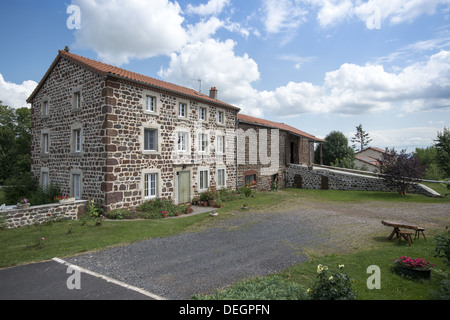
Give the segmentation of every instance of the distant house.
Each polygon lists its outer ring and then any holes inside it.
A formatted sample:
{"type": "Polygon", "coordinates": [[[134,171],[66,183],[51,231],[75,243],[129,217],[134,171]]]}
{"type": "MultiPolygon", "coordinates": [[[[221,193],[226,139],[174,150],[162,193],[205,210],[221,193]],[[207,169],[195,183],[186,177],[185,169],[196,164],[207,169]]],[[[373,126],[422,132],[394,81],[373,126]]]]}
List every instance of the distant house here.
{"type": "Polygon", "coordinates": [[[379,161],[377,160],[381,159],[382,155],[386,151],[379,148],[373,147],[369,147],[365,149],[360,151],[355,154],[355,166],[360,169],[366,169],[369,171],[376,172],[379,168],[379,161]]]}
{"type": "Polygon", "coordinates": [[[107,211],[124,207],[134,207],[153,198],[169,198],[178,203],[188,202],[212,186],[219,188],[235,188],[241,185],[256,183],[262,189],[268,189],[275,178],[284,187],[283,173],[287,163],[311,164],[313,160],[313,145],[320,140],[295,128],[279,123],[237,114],[241,109],[217,99],[217,89],[213,87],[208,95],[183,87],[122,69],[71,53],[67,50],[61,50],[36,88],[27,101],[32,104],[31,147],[31,172],[45,186],[51,183],[58,185],[63,195],[71,195],[78,199],[93,198],[102,202],[107,211]]]}
{"type": "Polygon", "coordinates": [[[238,186],[253,184],[260,190],[270,190],[275,182],[280,189],[287,186],[286,169],[289,164],[295,164],[312,165],[314,162],[314,148],[316,143],[321,143],[325,141],[291,126],[281,123],[241,114],[238,114],[238,176],[238,186]]]}

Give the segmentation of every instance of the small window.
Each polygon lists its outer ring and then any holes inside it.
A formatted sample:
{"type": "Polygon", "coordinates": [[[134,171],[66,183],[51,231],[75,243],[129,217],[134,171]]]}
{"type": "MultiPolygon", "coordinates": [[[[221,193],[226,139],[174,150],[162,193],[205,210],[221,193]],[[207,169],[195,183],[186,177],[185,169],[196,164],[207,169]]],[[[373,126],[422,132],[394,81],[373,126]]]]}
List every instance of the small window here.
{"type": "Polygon", "coordinates": [[[186,152],[188,147],[188,133],[184,132],[179,132],[178,135],[178,151],[181,152],[186,152]]]}
{"type": "Polygon", "coordinates": [[[146,111],[154,113],[155,111],[156,113],[156,98],[153,96],[146,95],[146,111]]]}
{"type": "Polygon", "coordinates": [[[224,187],[226,186],[225,177],[225,169],[218,169],[217,176],[218,174],[217,181],[217,186],[220,187],[224,187]]]}
{"type": "Polygon", "coordinates": [[[80,200],[81,198],[81,175],[79,174],[73,174],[72,177],[72,192],[75,199],[80,200]]]}
{"type": "Polygon", "coordinates": [[[144,187],[145,191],[145,199],[157,198],[158,174],[156,173],[151,173],[149,174],[145,174],[145,183],[144,187]]]}
{"type": "Polygon", "coordinates": [[[73,131],[73,140],[74,138],[73,145],[73,151],[76,153],[80,153],[82,148],[82,133],[81,129],[77,129],[73,131]]]}
{"type": "Polygon", "coordinates": [[[158,143],[157,130],[155,129],[145,129],[144,132],[144,151],[157,151],[158,149],[158,143]]]}
{"type": "Polygon", "coordinates": [[[75,92],[74,91],[73,98],[73,109],[80,109],[81,107],[81,92],[79,91],[75,92]]]}
{"type": "Polygon", "coordinates": [[[254,175],[246,175],[245,178],[245,185],[247,186],[251,186],[256,185],[257,181],[257,177],[256,174],[252,174],[254,175]]]}
{"type": "Polygon", "coordinates": [[[220,153],[225,153],[225,136],[219,135],[216,137],[217,141],[217,152],[220,153]]]}
{"type": "Polygon", "coordinates": [[[206,152],[208,147],[208,138],[207,134],[199,134],[199,151],[204,152],[206,152]]]}
{"type": "Polygon", "coordinates": [[[199,119],[203,121],[206,121],[207,119],[207,109],[203,107],[200,107],[199,114],[199,119]]]}
{"type": "Polygon", "coordinates": [[[42,103],[42,115],[43,117],[47,117],[49,114],[49,103],[47,100],[42,103]]]}
{"type": "Polygon", "coordinates": [[[45,171],[46,172],[42,172],[42,178],[41,182],[42,186],[44,189],[48,187],[49,185],[49,173],[45,171]]]}
{"type": "Polygon", "coordinates": [[[218,123],[220,124],[224,124],[224,112],[222,111],[218,111],[218,123]]]}
{"type": "Polygon", "coordinates": [[[44,154],[48,154],[49,152],[49,135],[48,133],[44,133],[42,136],[42,151],[44,154]]]}
{"type": "Polygon", "coordinates": [[[207,189],[209,186],[208,181],[209,183],[208,174],[208,170],[200,170],[199,173],[199,189],[202,190],[207,189]]]}
{"type": "Polygon", "coordinates": [[[179,106],[179,117],[181,117],[186,118],[187,112],[187,105],[184,103],[180,103],[179,106]]]}

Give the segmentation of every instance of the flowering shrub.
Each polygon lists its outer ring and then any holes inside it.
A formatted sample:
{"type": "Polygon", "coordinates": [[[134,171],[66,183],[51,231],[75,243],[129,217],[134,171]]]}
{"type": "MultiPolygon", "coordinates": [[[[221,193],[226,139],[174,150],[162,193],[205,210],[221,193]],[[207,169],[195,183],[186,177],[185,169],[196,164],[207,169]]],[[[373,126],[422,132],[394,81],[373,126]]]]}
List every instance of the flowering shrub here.
{"type": "MultiPolygon", "coordinates": [[[[340,271],[330,274],[328,267],[323,265],[319,264],[317,268],[317,278],[313,286],[307,290],[307,292],[312,300],[354,300],[356,297],[356,292],[352,289],[351,282],[353,281],[347,274],[340,271]]],[[[339,270],[343,269],[345,265],[339,265],[339,270]]]]}
{"type": "Polygon", "coordinates": [[[24,198],[24,199],[19,200],[20,205],[21,204],[25,204],[29,203],[28,199],[24,198]]]}
{"type": "Polygon", "coordinates": [[[434,266],[435,265],[426,260],[422,258],[418,258],[414,259],[406,256],[402,256],[398,259],[394,259],[395,265],[399,267],[416,270],[428,270],[434,266]]]}
{"type": "Polygon", "coordinates": [[[71,198],[71,196],[65,196],[57,195],[59,196],[54,196],[53,199],[54,202],[59,202],[59,200],[65,200],[71,198]]]}

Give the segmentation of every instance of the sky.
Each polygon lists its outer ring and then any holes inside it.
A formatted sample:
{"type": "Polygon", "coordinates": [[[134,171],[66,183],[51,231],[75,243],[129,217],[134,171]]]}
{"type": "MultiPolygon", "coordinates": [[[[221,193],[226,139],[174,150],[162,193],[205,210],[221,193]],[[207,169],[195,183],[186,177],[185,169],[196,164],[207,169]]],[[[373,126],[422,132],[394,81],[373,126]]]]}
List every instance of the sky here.
{"type": "Polygon", "coordinates": [[[450,125],[450,0],[141,0],[0,0],[0,101],[14,108],[28,106],[26,100],[48,69],[60,49],[69,46],[71,52],[139,73],[207,93],[211,87],[217,87],[220,100],[241,108],[241,113],[288,124],[322,139],[332,131],[344,132],[350,141],[360,123],[372,139],[371,147],[413,150],[432,146],[439,132],[450,125]]]}

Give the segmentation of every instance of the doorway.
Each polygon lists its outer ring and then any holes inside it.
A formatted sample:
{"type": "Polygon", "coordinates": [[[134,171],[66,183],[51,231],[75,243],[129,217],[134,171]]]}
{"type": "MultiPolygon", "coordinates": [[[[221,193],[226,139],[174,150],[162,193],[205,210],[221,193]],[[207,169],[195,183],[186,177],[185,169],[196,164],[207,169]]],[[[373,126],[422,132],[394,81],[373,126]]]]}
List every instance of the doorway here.
{"type": "Polygon", "coordinates": [[[188,171],[184,172],[179,172],[177,173],[178,177],[178,203],[185,203],[190,202],[190,173],[191,172],[188,171]]]}

